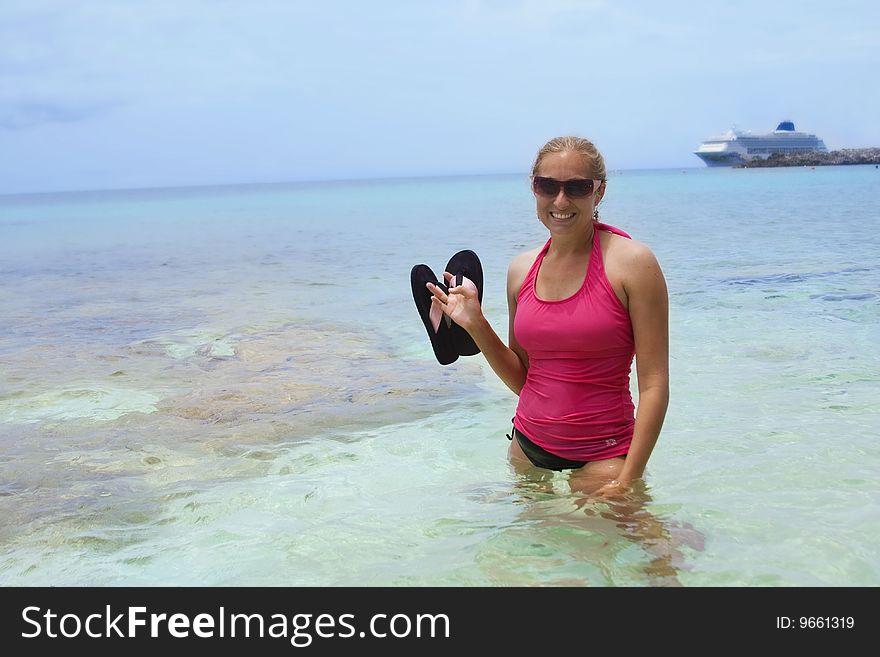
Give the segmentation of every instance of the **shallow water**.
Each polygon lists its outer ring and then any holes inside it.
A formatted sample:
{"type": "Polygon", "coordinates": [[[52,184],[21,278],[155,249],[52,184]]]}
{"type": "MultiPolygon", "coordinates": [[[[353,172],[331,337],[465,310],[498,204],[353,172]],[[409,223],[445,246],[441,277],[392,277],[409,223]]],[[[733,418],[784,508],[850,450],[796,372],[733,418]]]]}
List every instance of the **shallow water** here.
{"type": "Polygon", "coordinates": [[[482,259],[486,277],[485,312],[506,338],[505,272],[510,257],[547,239],[534,214],[524,175],[0,197],[0,583],[8,585],[678,585],[876,585],[880,582],[878,486],[880,295],[880,176],[872,166],[799,169],[614,172],[602,216],[652,247],[665,270],[670,291],[672,401],[643,489],[618,503],[596,502],[570,492],[565,474],[518,476],[506,462],[506,437],[516,401],[478,355],[443,368],[436,363],[412,302],[407,273],[421,261],[439,271],[455,250],[472,247],[482,259]]]}

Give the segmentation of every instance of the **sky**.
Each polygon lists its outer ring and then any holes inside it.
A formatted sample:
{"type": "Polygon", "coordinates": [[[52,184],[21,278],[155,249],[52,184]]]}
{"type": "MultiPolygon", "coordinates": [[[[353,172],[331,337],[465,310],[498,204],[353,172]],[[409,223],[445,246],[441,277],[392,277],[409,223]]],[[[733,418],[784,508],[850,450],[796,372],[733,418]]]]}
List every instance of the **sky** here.
{"type": "Polygon", "coordinates": [[[577,134],[596,142],[610,169],[703,167],[692,152],[705,137],[737,127],[763,133],[784,119],[824,139],[829,149],[880,146],[880,29],[880,5],[873,0],[803,1],[627,0],[322,0],[0,0],[0,194],[77,190],[526,172],[542,143],[560,134],[577,134]]]}

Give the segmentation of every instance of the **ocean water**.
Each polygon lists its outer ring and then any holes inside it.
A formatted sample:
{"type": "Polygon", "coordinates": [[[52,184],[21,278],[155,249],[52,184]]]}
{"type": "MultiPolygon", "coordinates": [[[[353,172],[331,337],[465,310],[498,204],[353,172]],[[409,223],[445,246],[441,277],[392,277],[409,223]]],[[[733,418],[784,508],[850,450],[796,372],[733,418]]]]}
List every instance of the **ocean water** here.
{"type": "Polygon", "coordinates": [[[454,252],[467,247],[478,252],[485,270],[484,312],[506,340],[505,271],[512,256],[545,240],[524,175],[76,193],[0,197],[0,585],[785,586],[880,585],[880,172],[873,166],[750,170],[706,169],[612,172],[601,217],[648,244],[660,259],[670,289],[671,403],[642,487],[621,501],[598,501],[571,493],[565,473],[544,477],[516,474],[506,461],[506,435],[516,402],[478,354],[443,368],[436,362],[411,298],[408,270],[419,262],[439,271],[454,252]]]}

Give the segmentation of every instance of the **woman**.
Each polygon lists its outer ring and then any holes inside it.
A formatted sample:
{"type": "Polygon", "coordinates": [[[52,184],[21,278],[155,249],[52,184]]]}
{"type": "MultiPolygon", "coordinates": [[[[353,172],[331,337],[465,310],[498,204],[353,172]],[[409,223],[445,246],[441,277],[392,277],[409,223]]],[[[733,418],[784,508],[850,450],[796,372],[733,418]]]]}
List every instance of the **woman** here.
{"type": "MultiPolygon", "coordinates": [[[[540,149],[533,165],[531,179],[538,217],[551,234],[547,243],[514,258],[508,269],[509,345],[505,345],[484,317],[476,293],[462,286],[451,286],[448,294],[433,284],[426,284],[436,304],[456,323],[467,330],[501,380],[519,397],[509,455],[514,464],[526,462],[552,470],[571,470],[571,489],[610,497],[628,491],[642,476],[661,429],[668,402],[668,296],[663,274],[653,253],[644,245],[628,238],[627,234],[598,222],[598,206],[606,191],[605,160],[591,142],[574,136],[552,139],[540,149]],[[635,356],[639,395],[638,412],[634,412],[628,377],[635,356]]],[[[453,285],[452,275],[444,271],[446,282],[453,285]]]]}

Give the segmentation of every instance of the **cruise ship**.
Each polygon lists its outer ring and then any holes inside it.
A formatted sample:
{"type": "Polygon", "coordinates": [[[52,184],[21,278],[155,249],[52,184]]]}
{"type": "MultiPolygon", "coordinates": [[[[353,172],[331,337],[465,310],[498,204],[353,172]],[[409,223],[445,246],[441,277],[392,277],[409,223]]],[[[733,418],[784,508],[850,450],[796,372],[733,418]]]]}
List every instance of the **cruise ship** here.
{"type": "Polygon", "coordinates": [[[828,152],[824,142],[815,135],[797,131],[792,121],[782,121],[772,133],[759,134],[733,129],[722,135],[710,137],[702,143],[694,153],[710,167],[737,165],[756,158],[767,159],[772,153],[783,153],[828,152]]]}

